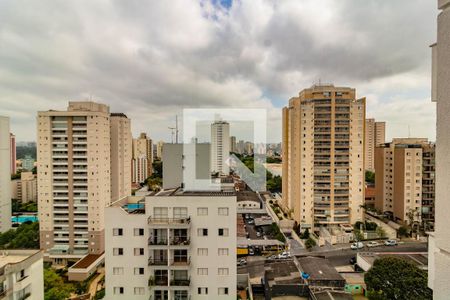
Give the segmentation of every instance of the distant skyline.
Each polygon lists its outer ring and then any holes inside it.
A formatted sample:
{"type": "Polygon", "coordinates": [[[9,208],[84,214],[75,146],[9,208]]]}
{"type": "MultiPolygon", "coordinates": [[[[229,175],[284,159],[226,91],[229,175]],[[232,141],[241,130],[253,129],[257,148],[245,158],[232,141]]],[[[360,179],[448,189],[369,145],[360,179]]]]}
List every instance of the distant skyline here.
{"type": "Polygon", "coordinates": [[[51,109],[65,110],[69,101],[90,99],[110,106],[112,112],[124,112],[132,121],[133,136],[146,131],[154,141],[172,141],[169,126],[173,126],[176,113],[181,116],[183,108],[224,108],[231,107],[264,108],[268,109],[268,142],[281,142],[281,108],[301,90],[319,82],[356,88],[358,97],[367,97],[367,116],[386,123],[386,137],[425,137],[435,141],[435,103],[430,102],[431,52],[428,46],[436,40],[436,2],[423,0],[373,1],[294,0],[278,1],[264,0],[240,1],[222,0],[132,1],[120,2],[107,0],[99,2],[68,1],[56,3],[52,1],[28,2],[7,0],[0,3],[0,65],[0,115],[10,116],[12,130],[18,141],[36,141],[36,112],[51,109]]]}

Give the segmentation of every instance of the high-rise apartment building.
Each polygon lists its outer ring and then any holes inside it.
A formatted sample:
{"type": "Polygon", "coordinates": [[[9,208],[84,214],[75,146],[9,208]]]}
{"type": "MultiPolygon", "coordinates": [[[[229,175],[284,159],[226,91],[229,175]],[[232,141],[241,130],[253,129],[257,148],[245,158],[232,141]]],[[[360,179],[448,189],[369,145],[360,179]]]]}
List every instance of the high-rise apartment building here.
{"type": "Polygon", "coordinates": [[[433,289],[433,299],[440,300],[447,299],[450,294],[450,285],[448,284],[450,276],[450,226],[448,226],[448,220],[450,220],[450,202],[448,198],[450,194],[450,158],[448,154],[450,151],[450,137],[449,133],[450,123],[450,71],[450,0],[438,0],[438,7],[440,11],[437,20],[437,43],[432,46],[432,99],[437,105],[436,165],[436,173],[435,232],[430,234],[429,239],[428,283],[429,287],[433,289]]]}
{"type": "Polygon", "coordinates": [[[230,127],[228,122],[222,121],[215,121],[211,126],[211,165],[210,163],[212,173],[218,173],[222,175],[229,175],[229,167],[226,161],[228,159],[230,152],[230,127]]]}
{"type": "MultiPolygon", "coordinates": [[[[425,182],[428,191],[434,190],[434,146],[429,143],[427,139],[415,138],[396,138],[390,143],[382,144],[377,146],[375,152],[375,208],[381,211],[391,213],[396,220],[410,222],[411,220],[421,222],[423,212],[427,213],[428,217],[432,217],[433,209],[433,199],[423,200],[425,182]]],[[[426,197],[431,197],[433,195],[426,192],[426,197]]]]}
{"type": "Polygon", "coordinates": [[[37,202],[37,179],[35,175],[31,172],[21,172],[21,179],[16,179],[11,181],[12,196],[10,197],[13,199],[17,199],[20,203],[37,202]]]}
{"type": "Polygon", "coordinates": [[[45,256],[57,263],[64,263],[68,260],[75,260],[88,253],[99,254],[104,251],[104,208],[112,202],[129,194],[131,181],[131,157],[127,153],[131,154],[131,134],[129,130],[129,120],[123,115],[110,114],[108,106],[93,102],[70,102],[67,111],[58,111],[52,110],[39,112],[37,121],[38,191],[38,203],[40,226],[40,247],[46,251],[45,256]]]}
{"type": "Polygon", "coordinates": [[[372,118],[365,120],[365,169],[374,172],[375,170],[375,147],[381,144],[385,143],[385,122],[377,122],[372,118]]]}
{"type": "Polygon", "coordinates": [[[10,153],[11,151],[10,158],[10,162],[11,174],[16,174],[17,170],[16,163],[17,158],[16,143],[16,138],[14,134],[10,133],[10,153]]]}
{"type": "Polygon", "coordinates": [[[11,228],[11,182],[10,184],[11,176],[11,172],[10,168],[11,162],[11,152],[10,145],[11,147],[10,132],[9,117],[0,116],[0,232],[5,232],[11,228]]]}
{"type": "Polygon", "coordinates": [[[435,218],[435,154],[435,144],[429,143],[424,145],[422,149],[422,202],[421,217],[424,225],[426,231],[434,228],[435,218]]]}
{"type": "Polygon", "coordinates": [[[242,154],[244,154],[245,148],[245,142],[243,140],[239,140],[239,142],[237,144],[237,153],[242,154]]]}
{"type": "Polygon", "coordinates": [[[157,149],[156,153],[156,157],[160,160],[162,159],[162,154],[164,143],[163,141],[159,141],[157,144],[156,149],[157,147],[156,151],[157,149]]]}
{"type": "Polygon", "coordinates": [[[106,209],[106,243],[105,258],[106,298],[111,300],[126,299],[152,299],[156,300],[173,299],[185,300],[192,299],[235,299],[237,282],[236,261],[236,196],[234,192],[190,192],[179,189],[164,190],[153,196],[141,197],[129,197],[114,203],[106,209]]]}
{"type": "Polygon", "coordinates": [[[231,136],[230,139],[230,151],[234,153],[238,152],[237,151],[237,145],[236,138],[235,136],[231,136]]]}
{"type": "Polygon", "coordinates": [[[153,153],[153,148],[152,139],[148,138],[146,133],[141,133],[138,139],[133,139],[133,143],[132,176],[132,183],[141,183],[145,181],[148,177],[152,175],[153,153]]]}
{"type": "Polygon", "coordinates": [[[283,131],[282,135],[283,167],[283,201],[285,206],[293,210],[294,219],[303,227],[315,227],[354,223],[363,219],[361,206],[364,202],[364,138],[365,98],[357,99],[355,89],[330,85],[316,85],[300,92],[299,97],[291,98],[288,106],[283,109],[283,131]]]}

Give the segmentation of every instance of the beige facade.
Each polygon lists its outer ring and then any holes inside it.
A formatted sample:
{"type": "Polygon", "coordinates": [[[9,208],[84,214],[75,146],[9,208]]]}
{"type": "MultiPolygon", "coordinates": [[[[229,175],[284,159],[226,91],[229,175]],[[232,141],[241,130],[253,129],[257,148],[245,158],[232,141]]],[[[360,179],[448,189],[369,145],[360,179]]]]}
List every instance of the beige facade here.
{"type": "Polygon", "coordinates": [[[141,133],[138,139],[133,139],[132,162],[132,183],[140,183],[152,175],[153,153],[153,149],[152,140],[147,137],[146,133],[141,133]]]}
{"type": "Polygon", "coordinates": [[[215,121],[211,126],[211,150],[210,161],[211,173],[218,173],[222,175],[229,175],[229,167],[226,162],[230,154],[230,125],[228,122],[220,121],[215,121]]]}
{"type": "Polygon", "coordinates": [[[363,218],[361,206],[364,202],[364,138],[365,98],[357,99],[355,89],[325,85],[302,90],[298,97],[290,99],[289,106],[283,109],[282,153],[283,157],[283,204],[293,210],[294,219],[303,227],[315,227],[354,223],[363,218]]]}
{"type": "Polygon", "coordinates": [[[31,172],[21,172],[21,179],[12,180],[11,183],[12,194],[11,199],[17,199],[20,203],[37,202],[37,179],[35,175],[31,172]]]}
{"type": "MultiPolygon", "coordinates": [[[[410,222],[411,218],[415,221],[421,221],[424,183],[424,177],[428,177],[427,189],[432,191],[434,184],[434,146],[428,143],[427,139],[413,138],[398,138],[389,143],[376,146],[375,165],[376,186],[375,207],[379,210],[385,212],[391,212],[396,220],[410,222]]],[[[427,213],[434,211],[433,210],[432,198],[426,201],[428,208],[427,213]]],[[[427,192],[426,196],[431,196],[427,192]]]]}
{"type": "Polygon", "coordinates": [[[365,122],[365,170],[368,170],[374,172],[375,168],[375,146],[385,143],[385,122],[377,122],[373,119],[366,119],[365,122]]]}
{"type": "Polygon", "coordinates": [[[157,143],[157,147],[156,154],[157,159],[162,160],[162,150],[163,152],[164,141],[160,141],[157,143]]]}
{"type": "Polygon", "coordinates": [[[132,169],[131,165],[132,161],[132,145],[131,122],[124,113],[112,113],[110,118],[111,150],[111,198],[112,202],[129,195],[131,195],[131,175],[132,169]]]}
{"type": "MultiPolygon", "coordinates": [[[[116,179],[117,176],[124,177],[127,173],[118,174],[117,169],[131,169],[129,161],[120,163],[119,159],[127,159],[124,154],[125,134],[122,138],[118,133],[129,129],[129,120],[123,131],[117,130],[121,126],[121,119],[113,123],[114,116],[110,115],[108,106],[92,102],[70,102],[67,111],[56,111],[52,110],[39,112],[37,120],[38,136],[37,148],[38,164],[38,205],[40,224],[40,239],[41,247],[50,258],[77,259],[88,253],[99,254],[104,251],[104,208],[111,202],[112,196],[111,186],[115,188],[116,197],[120,196],[116,189],[123,182],[130,184],[131,179],[116,179]]],[[[120,188],[127,192],[125,185],[120,188]]]]}
{"type": "Polygon", "coordinates": [[[435,214],[435,232],[429,236],[429,264],[428,283],[429,287],[433,289],[433,299],[439,300],[443,299],[447,299],[450,294],[450,285],[448,284],[450,276],[450,226],[448,226],[450,218],[450,201],[447,200],[450,193],[450,177],[449,173],[450,167],[450,137],[449,133],[450,123],[450,50],[450,0],[438,0],[438,7],[440,11],[437,20],[437,42],[432,48],[432,100],[436,102],[437,110],[436,160],[436,191],[435,214]]]}
{"type": "Polygon", "coordinates": [[[5,232],[11,228],[11,186],[10,179],[11,181],[10,166],[11,153],[10,144],[10,134],[9,117],[0,116],[0,184],[0,232],[5,232]]]}

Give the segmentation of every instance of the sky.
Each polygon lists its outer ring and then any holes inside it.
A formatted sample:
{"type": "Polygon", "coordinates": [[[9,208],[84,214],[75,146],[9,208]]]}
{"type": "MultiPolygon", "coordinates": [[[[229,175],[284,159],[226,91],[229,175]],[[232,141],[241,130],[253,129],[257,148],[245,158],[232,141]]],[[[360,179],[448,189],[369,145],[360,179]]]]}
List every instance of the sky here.
{"type": "MultiPolygon", "coordinates": [[[[0,114],[11,117],[11,129],[19,142],[36,140],[36,111],[55,109],[66,109],[68,101],[91,100],[108,104],[113,112],[123,112],[132,120],[133,136],[146,131],[154,141],[172,139],[169,127],[174,126],[176,114],[181,117],[183,108],[266,108],[268,117],[268,142],[281,141],[281,108],[301,90],[319,82],[355,88],[359,97],[367,97],[367,116],[387,123],[387,139],[406,136],[435,138],[435,104],[430,101],[431,44],[436,40],[437,1],[423,0],[338,0],[173,0],[169,1],[111,0],[48,1],[2,0],[0,4],[0,114]]],[[[239,129],[232,130],[232,134],[239,134],[239,129]]]]}

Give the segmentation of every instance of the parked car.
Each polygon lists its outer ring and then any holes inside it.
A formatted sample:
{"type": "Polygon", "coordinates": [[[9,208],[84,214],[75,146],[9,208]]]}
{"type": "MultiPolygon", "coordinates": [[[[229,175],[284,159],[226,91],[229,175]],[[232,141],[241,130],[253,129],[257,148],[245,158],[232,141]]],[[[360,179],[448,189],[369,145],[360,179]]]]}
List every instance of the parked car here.
{"type": "Polygon", "coordinates": [[[256,234],[257,237],[261,237],[261,232],[257,231],[256,234]]]}
{"type": "Polygon", "coordinates": [[[269,260],[273,260],[277,259],[277,256],[276,255],[272,255],[266,258],[269,260]]]}
{"type": "Polygon", "coordinates": [[[349,261],[350,264],[352,265],[356,264],[357,260],[356,261],[356,257],[352,257],[349,261]]]}
{"type": "Polygon", "coordinates": [[[352,250],[355,250],[364,248],[364,244],[361,242],[356,242],[352,244],[351,247],[352,250]]]}
{"type": "Polygon", "coordinates": [[[383,243],[387,246],[396,246],[398,244],[396,240],[387,240],[383,243]]]}
{"type": "Polygon", "coordinates": [[[379,243],[375,241],[371,241],[367,243],[367,247],[375,247],[380,246],[380,243],[379,243]]]}
{"type": "Polygon", "coordinates": [[[286,259],[291,257],[290,253],[285,251],[283,252],[278,255],[278,259],[286,259]]]}
{"type": "Polygon", "coordinates": [[[237,266],[243,266],[247,264],[247,263],[246,259],[241,259],[237,261],[237,266]]]}
{"type": "Polygon", "coordinates": [[[248,219],[247,223],[251,225],[254,224],[254,220],[252,219],[248,219]]]}
{"type": "Polygon", "coordinates": [[[249,255],[253,256],[255,254],[254,249],[250,248],[248,252],[249,254],[249,255]]]}

